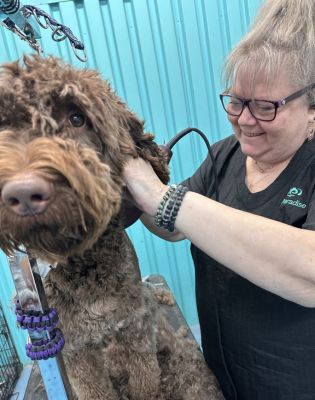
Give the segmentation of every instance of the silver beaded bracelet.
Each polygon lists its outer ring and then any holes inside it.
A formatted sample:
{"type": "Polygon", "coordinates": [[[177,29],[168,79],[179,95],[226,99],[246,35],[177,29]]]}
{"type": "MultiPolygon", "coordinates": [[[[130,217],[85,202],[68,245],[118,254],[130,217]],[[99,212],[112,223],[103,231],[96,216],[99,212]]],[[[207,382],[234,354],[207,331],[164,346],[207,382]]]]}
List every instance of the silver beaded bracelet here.
{"type": "Polygon", "coordinates": [[[176,190],[177,186],[178,185],[172,184],[164,195],[157,209],[155,217],[155,224],[159,227],[161,227],[163,222],[163,211],[166,204],[173,192],[176,190]]]}
{"type": "Polygon", "coordinates": [[[157,209],[155,217],[155,223],[158,227],[162,227],[166,229],[171,232],[174,232],[176,218],[184,197],[188,190],[188,188],[182,185],[171,185],[170,187],[163,197],[162,200],[157,209]]]}

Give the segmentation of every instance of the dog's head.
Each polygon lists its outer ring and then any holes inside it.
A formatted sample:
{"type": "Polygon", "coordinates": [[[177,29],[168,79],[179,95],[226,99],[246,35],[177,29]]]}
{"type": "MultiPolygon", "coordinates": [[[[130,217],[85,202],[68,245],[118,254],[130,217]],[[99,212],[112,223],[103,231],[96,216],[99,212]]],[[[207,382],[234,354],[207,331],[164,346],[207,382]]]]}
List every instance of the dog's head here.
{"type": "Polygon", "coordinates": [[[130,157],[140,156],[149,161],[162,181],[167,183],[168,177],[167,160],[153,140],[153,135],[145,133],[143,123],[111,89],[95,70],[78,70],[52,57],[44,58],[34,56],[24,58],[23,66],[18,62],[2,65],[0,76],[0,248],[9,253],[17,246],[24,245],[29,252],[53,262],[74,254],[79,254],[92,246],[120,210],[123,186],[122,173],[124,162],[130,157]]]}

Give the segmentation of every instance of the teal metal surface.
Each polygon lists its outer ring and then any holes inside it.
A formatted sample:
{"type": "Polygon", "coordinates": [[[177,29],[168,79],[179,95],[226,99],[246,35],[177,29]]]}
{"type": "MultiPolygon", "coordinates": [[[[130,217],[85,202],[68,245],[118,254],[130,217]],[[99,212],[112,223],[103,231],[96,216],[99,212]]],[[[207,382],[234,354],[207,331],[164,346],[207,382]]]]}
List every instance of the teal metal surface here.
{"type": "Polygon", "coordinates": [[[56,358],[52,358],[47,360],[38,360],[38,364],[41,374],[43,380],[45,385],[46,395],[47,393],[48,400],[67,400],[68,398],[62,380],[59,370],[56,358]]]}
{"type": "MultiPolygon", "coordinates": [[[[69,26],[73,32],[86,46],[89,61],[84,65],[76,59],[68,43],[54,43],[47,31],[41,31],[41,43],[46,55],[54,54],[81,68],[88,67],[97,68],[128,104],[146,123],[146,129],[155,133],[157,143],[164,143],[174,136],[177,132],[189,126],[194,126],[204,131],[212,143],[230,134],[231,130],[219,103],[220,83],[220,71],[225,55],[246,31],[262,0],[111,0],[41,1],[27,2],[42,8],[56,19],[69,26]]],[[[188,242],[171,244],[154,237],[138,222],[128,230],[137,251],[143,275],[159,273],[165,277],[189,323],[194,325],[197,321],[194,296],[194,273],[188,242]]],[[[172,182],[178,182],[192,174],[206,155],[206,148],[198,136],[192,134],[176,145],[171,165],[172,182]]],[[[10,33],[0,29],[0,62],[14,60],[24,52],[31,53],[28,47],[10,33]]]]}

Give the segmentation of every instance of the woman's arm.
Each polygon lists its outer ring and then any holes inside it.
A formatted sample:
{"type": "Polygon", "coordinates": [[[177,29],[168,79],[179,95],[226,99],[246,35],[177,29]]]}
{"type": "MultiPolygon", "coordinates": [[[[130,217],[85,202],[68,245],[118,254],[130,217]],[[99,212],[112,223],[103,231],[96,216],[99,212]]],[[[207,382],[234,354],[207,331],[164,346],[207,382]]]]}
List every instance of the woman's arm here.
{"type": "Polygon", "coordinates": [[[167,231],[166,229],[157,227],[154,221],[154,217],[151,216],[145,213],[144,212],[140,218],[142,222],[146,227],[148,229],[153,233],[163,239],[168,241],[175,242],[180,241],[185,239],[185,236],[177,230],[176,229],[172,232],[167,231]]]}
{"type": "Polygon", "coordinates": [[[192,192],[188,192],[185,196],[175,224],[176,228],[201,250],[235,272],[257,285],[286,299],[307,307],[315,307],[315,232],[297,228],[259,216],[231,208],[192,192]]]}
{"type": "MultiPolygon", "coordinates": [[[[288,225],[226,206],[193,192],[188,192],[185,196],[176,219],[174,237],[187,238],[199,248],[222,264],[257,285],[286,299],[307,307],[315,307],[315,232],[292,227],[288,225]]],[[[149,164],[140,159],[130,161],[126,167],[125,176],[128,188],[138,204],[151,218],[151,223],[161,199],[168,188],[160,182],[149,164]]],[[[160,236],[167,238],[167,231],[160,236]]]]}

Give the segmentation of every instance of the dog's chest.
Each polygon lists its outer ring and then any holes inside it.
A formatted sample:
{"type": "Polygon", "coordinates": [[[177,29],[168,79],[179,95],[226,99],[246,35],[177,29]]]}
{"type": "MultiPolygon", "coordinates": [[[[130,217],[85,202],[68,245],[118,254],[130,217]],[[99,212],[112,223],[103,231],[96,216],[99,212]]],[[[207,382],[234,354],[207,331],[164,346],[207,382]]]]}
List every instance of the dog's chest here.
{"type": "Polygon", "coordinates": [[[64,333],[66,340],[66,349],[75,348],[79,346],[91,344],[96,345],[100,343],[110,343],[116,335],[120,327],[124,326],[132,310],[141,308],[142,304],[140,284],[139,284],[129,276],[121,276],[116,274],[100,275],[95,270],[81,275],[77,274],[70,275],[61,270],[52,270],[47,277],[45,284],[48,301],[50,306],[56,308],[60,319],[60,326],[64,333]]]}

